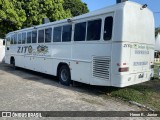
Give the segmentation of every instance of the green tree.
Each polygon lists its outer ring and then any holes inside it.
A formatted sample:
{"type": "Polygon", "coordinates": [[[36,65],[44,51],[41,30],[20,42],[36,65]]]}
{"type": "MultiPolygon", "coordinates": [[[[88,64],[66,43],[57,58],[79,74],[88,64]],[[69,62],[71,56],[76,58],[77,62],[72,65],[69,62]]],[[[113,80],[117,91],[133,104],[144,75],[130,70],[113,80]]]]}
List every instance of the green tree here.
{"type": "Polygon", "coordinates": [[[67,9],[71,10],[71,14],[74,16],[76,16],[89,12],[89,10],[86,3],[84,3],[80,0],[64,0],[64,2],[63,6],[65,10],[69,10],[67,9]]]}
{"type": "Polygon", "coordinates": [[[10,31],[17,30],[15,29],[20,29],[22,27],[23,23],[26,19],[25,11],[22,9],[21,4],[22,3],[15,1],[17,0],[0,0],[0,37],[4,37],[6,33],[8,33],[10,31]]]}
{"type": "Polygon", "coordinates": [[[25,0],[27,1],[21,0],[19,0],[17,1],[21,1],[24,11],[25,9],[27,19],[24,23],[23,26],[27,26],[27,27],[35,25],[38,25],[42,23],[42,19],[44,18],[48,18],[52,21],[60,20],[63,19],[68,18],[72,16],[70,10],[66,10],[66,11],[64,10],[62,5],[64,1],[62,0],[25,0]]]}

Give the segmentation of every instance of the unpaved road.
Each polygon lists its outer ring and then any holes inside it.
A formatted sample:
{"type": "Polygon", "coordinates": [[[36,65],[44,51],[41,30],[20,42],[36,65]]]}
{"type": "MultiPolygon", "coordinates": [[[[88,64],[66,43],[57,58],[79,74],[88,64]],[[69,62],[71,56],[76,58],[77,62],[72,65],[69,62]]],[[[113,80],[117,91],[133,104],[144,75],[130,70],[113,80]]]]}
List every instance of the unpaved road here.
{"type": "MultiPolygon", "coordinates": [[[[23,69],[15,70],[14,71],[10,65],[2,64],[1,62],[0,67],[0,111],[134,111],[141,110],[137,107],[129,104],[109,97],[104,97],[105,95],[96,91],[93,87],[88,85],[84,85],[77,87],[67,87],[60,84],[58,82],[55,77],[50,76],[23,69]]],[[[119,119],[121,118],[116,118],[119,119]]]]}

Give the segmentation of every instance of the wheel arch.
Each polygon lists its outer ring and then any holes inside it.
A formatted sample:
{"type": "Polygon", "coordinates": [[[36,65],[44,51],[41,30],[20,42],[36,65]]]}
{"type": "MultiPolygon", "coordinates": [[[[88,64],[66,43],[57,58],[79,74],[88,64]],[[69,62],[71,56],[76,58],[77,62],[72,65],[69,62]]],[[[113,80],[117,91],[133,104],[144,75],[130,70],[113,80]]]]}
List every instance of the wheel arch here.
{"type": "Polygon", "coordinates": [[[13,64],[13,61],[15,61],[15,57],[13,56],[11,56],[10,59],[10,64],[13,64]]]}
{"type": "MultiPolygon", "coordinates": [[[[69,64],[68,64],[64,62],[60,62],[57,67],[57,74],[56,74],[58,77],[58,73],[60,69],[63,65],[66,65],[69,69],[70,70],[69,64]]],[[[71,72],[70,71],[70,73],[71,73],[71,72]]]]}

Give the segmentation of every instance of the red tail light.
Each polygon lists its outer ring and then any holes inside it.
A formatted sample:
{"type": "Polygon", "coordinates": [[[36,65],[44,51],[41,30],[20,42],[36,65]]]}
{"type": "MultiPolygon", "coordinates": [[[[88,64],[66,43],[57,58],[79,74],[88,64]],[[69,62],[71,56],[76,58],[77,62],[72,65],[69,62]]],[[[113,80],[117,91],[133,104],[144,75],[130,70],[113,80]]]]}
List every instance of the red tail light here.
{"type": "Polygon", "coordinates": [[[129,68],[127,67],[123,68],[119,68],[119,72],[128,72],[129,70],[129,68]]]}

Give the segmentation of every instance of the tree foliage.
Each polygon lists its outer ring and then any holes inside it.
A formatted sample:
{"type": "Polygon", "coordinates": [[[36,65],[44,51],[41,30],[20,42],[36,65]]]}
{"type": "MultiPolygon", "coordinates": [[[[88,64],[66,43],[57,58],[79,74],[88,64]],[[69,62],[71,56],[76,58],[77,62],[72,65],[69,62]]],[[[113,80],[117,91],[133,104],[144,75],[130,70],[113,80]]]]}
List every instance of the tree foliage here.
{"type": "Polygon", "coordinates": [[[5,34],[9,31],[19,29],[21,28],[23,23],[26,19],[25,11],[22,9],[21,4],[22,3],[15,1],[17,0],[12,0],[12,3],[11,0],[0,0],[0,37],[4,37],[5,34]]]}
{"type": "Polygon", "coordinates": [[[63,6],[66,11],[67,9],[71,10],[71,14],[74,16],[76,16],[89,12],[88,8],[86,3],[84,3],[80,0],[64,0],[64,2],[63,6]]]}
{"type": "Polygon", "coordinates": [[[88,10],[87,5],[79,0],[0,0],[0,37],[4,37],[5,34],[11,31],[12,31],[23,28],[24,27],[30,27],[30,26],[42,24],[42,19],[44,18],[48,18],[52,21],[60,20],[63,19],[82,14],[88,12],[88,10]]]}
{"type": "Polygon", "coordinates": [[[62,5],[64,1],[62,0],[26,0],[24,3],[23,1],[25,0],[20,0],[18,1],[22,1],[23,7],[24,11],[25,9],[27,19],[23,25],[28,27],[33,25],[37,25],[42,23],[42,18],[48,18],[52,21],[54,21],[67,18],[72,16],[71,15],[70,10],[66,10],[66,11],[64,10],[62,5]]]}

